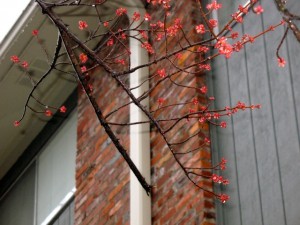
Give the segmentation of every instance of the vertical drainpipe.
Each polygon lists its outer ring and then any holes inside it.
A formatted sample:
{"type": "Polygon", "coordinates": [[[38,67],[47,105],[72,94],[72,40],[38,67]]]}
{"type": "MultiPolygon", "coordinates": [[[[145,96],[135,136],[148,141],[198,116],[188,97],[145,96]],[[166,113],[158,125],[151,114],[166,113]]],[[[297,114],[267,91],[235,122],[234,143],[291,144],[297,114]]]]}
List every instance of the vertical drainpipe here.
{"type": "MultiPolygon", "coordinates": [[[[141,124],[130,126],[130,156],[133,161],[144,177],[149,184],[151,180],[150,167],[150,124],[147,123],[141,124]]],[[[151,225],[151,197],[147,195],[145,191],[140,184],[133,173],[130,171],[130,225],[151,225]]],[[[141,43],[130,37],[130,49],[131,53],[130,57],[131,63],[131,68],[135,67],[142,64],[147,63],[149,59],[148,54],[145,50],[141,48],[141,43]]],[[[134,73],[130,75],[130,88],[134,87],[138,85],[148,77],[148,68],[144,68],[134,72],[134,73]]],[[[148,120],[139,108],[132,104],[130,106],[130,123],[148,120]]],[[[142,18],[145,12],[145,9],[140,0],[131,0],[130,2],[133,7],[127,7],[129,19],[131,19],[134,12],[139,12],[142,18]]],[[[140,96],[149,89],[149,82],[146,82],[140,87],[132,91],[136,98],[140,96]]],[[[143,106],[149,109],[149,100],[148,98],[142,101],[143,106]]],[[[130,35],[136,35],[137,32],[131,31],[130,35]]]]}

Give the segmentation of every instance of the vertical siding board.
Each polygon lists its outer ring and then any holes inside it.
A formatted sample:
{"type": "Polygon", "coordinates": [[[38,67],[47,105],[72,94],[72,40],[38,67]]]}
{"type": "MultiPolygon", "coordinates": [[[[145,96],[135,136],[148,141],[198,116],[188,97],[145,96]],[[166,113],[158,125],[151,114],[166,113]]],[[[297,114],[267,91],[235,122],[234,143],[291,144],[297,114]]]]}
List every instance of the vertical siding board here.
{"type": "MultiPolygon", "coordinates": [[[[238,187],[240,191],[240,196],[242,215],[242,220],[244,225],[250,225],[254,224],[258,225],[262,224],[262,216],[260,204],[260,197],[258,189],[259,185],[257,174],[255,152],[252,133],[251,118],[250,111],[247,110],[243,112],[240,112],[233,116],[233,124],[235,145],[236,157],[236,162],[238,174],[238,181],[239,179],[238,187]]],[[[240,100],[249,104],[249,95],[246,70],[246,64],[243,51],[232,55],[233,56],[228,60],[230,87],[231,89],[232,107],[240,100]]],[[[236,29],[239,33],[243,33],[240,25],[236,29]]]]}
{"type": "MultiPolygon", "coordinates": [[[[258,191],[260,191],[261,195],[260,201],[263,218],[263,224],[267,224],[280,225],[284,224],[284,216],[282,204],[277,204],[282,202],[281,188],[280,185],[279,169],[277,161],[274,129],[273,125],[270,100],[269,83],[267,74],[266,59],[265,54],[256,54],[265,48],[263,39],[261,37],[254,42],[256,43],[245,46],[245,52],[247,63],[247,70],[250,99],[250,104],[262,104],[262,110],[256,110],[251,113],[251,121],[253,128],[253,139],[254,139],[259,180],[260,185],[258,191]]],[[[262,31],[261,21],[258,16],[254,14],[250,14],[244,22],[244,30],[251,34],[255,34],[262,31]],[[256,27],[252,25],[256,23],[256,27]]]]}
{"type": "MultiPolygon", "coordinates": [[[[287,62],[290,68],[291,84],[293,94],[293,98],[295,109],[295,113],[297,122],[298,138],[299,140],[299,132],[300,126],[299,122],[300,116],[300,90],[299,86],[300,82],[300,65],[299,61],[300,57],[300,44],[295,38],[292,32],[290,30],[287,37],[287,51],[288,49],[287,56],[288,54],[287,62]]],[[[287,5],[289,6],[289,9],[293,9],[292,12],[299,12],[300,10],[300,6],[299,1],[295,0],[291,1],[288,1],[287,5]]],[[[297,24],[299,27],[299,21],[297,24]]]]}
{"type": "MultiPolygon", "coordinates": [[[[278,149],[278,154],[280,166],[280,171],[281,181],[284,199],[283,205],[284,203],[287,224],[295,225],[299,223],[299,213],[300,192],[298,191],[300,183],[300,177],[297,171],[300,171],[299,150],[299,143],[296,124],[295,123],[296,119],[290,75],[290,70],[288,66],[283,69],[278,68],[275,63],[276,59],[273,53],[277,46],[283,33],[283,28],[282,28],[265,36],[266,41],[268,61],[273,107],[274,120],[278,149]]],[[[278,20],[278,14],[274,13],[271,15],[266,15],[263,17],[265,26],[267,26],[274,21],[278,20]]],[[[287,51],[285,43],[281,50],[281,55],[285,58],[287,58],[287,51]]],[[[268,4],[268,10],[276,11],[274,4],[268,4]]]]}
{"type": "MultiPolygon", "coordinates": [[[[242,225],[240,212],[240,208],[235,204],[240,202],[239,196],[238,181],[237,170],[235,162],[235,154],[231,153],[235,151],[234,143],[233,128],[231,125],[226,129],[222,129],[214,127],[216,134],[218,145],[216,150],[220,156],[218,160],[222,157],[226,158],[230,162],[226,171],[227,172],[222,173],[225,177],[230,174],[235,174],[232,177],[230,186],[222,187],[221,191],[223,191],[230,195],[231,199],[229,202],[222,206],[218,201],[218,209],[222,212],[218,214],[217,224],[221,224],[242,225]]],[[[228,72],[228,68],[227,63],[224,57],[220,57],[213,62],[213,68],[212,75],[211,79],[214,87],[214,96],[223,96],[222,101],[217,98],[215,104],[215,108],[223,108],[227,105],[231,105],[230,98],[230,93],[228,72]]],[[[231,118],[226,118],[226,122],[229,124],[233,124],[231,118]]],[[[217,163],[218,161],[214,162],[217,163]]]]}
{"type": "MultiPolygon", "coordinates": [[[[227,72],[225,72],[226,62],[221,59],[214,60],[212,80],[214,94],[217,98],[216,107],[222,107],[231,103],[235,104],[239,100],[255,104],[259,103],[263,105],[262,109],[257,111],[238,114],[233,118],[233,127],[222,130],[218,128],[213,133],[217,135],[217,145],[219,153],[217,158],[226,157],[231,165],[223,175],[229,176],[232,181],[226,192],[232,196],[231,200],[228,204],[223,206],[218,216],[218,224],[227,225],[237,224],[294,225],[299,224],[300,180],[300,150],[299,145],[300,91],[300,65],[299,61],[300,55],[300,45],[291,34],[279,53],[289,62],[284,69],[278,68],[275,52],[284,30],[280,28],[274,32],[268,33],[265,37],[258,39],[254,45],[246,47],[243,54],[239,53],[232,57],[228,62],[227,72]]],[[[277,11],[273,2],[267,1],[261,1],[265,10],[262,19],[263,26],[267,27],[279,21],[281,17],[277,11]]],[[[249,15],[246,19],[244,24],[246,32],[253,35],[262,30],[262,25],[257,15],[249,15]]],[[[294,1],[291,8],[300,12],[300,3],[294,1]]]]}

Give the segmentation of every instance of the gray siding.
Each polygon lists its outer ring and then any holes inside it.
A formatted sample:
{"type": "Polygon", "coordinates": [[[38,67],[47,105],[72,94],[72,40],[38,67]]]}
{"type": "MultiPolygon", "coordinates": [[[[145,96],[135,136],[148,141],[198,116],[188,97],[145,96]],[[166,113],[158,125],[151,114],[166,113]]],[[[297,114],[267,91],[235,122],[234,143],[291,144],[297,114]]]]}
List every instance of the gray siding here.
{"type": "MultiPolygon", "coordinates": [[[[214,158],[216,162],[222,157],[228,159],[228,169],[222,174],[230,179],[231,183],[228,187],[221,187],[220,191],[225,192],[231,196],[230,201],[224,205],[217,203],[217,225],[300,225],[300,158],[299,135],[300,103],[300,45],[290,33],[281,50],[281,55],[287,60],[286,68],[278,68],[275,53],[284,31],[282,27],[268,34],[256,40],[254,44],[248,44],[244,50],[235,54],[227,61],[222,57],[214,61],[210,87],[216,99],[215,107],[222,108],[227,105],[234,106],[239,100],[249,104],[262,104],[262,109],[258,110],[241,112],[235,115],[232,119],[227,119],[229,127],[225,129],[213,128],[212,133],[213,137],[216,141],[213,146],[214,158]]],[[[248,34],[255,34],[262,31],[262,27],[267,27],[278,22],[281,18],[272,1],[261,1],[265,11],[262,16],[249,14],[242,26],[236,29],[241,33],[246,30],[248,34]]],[[[292,8],[300,10],[300,2],[294,1],[292,8]]]]}

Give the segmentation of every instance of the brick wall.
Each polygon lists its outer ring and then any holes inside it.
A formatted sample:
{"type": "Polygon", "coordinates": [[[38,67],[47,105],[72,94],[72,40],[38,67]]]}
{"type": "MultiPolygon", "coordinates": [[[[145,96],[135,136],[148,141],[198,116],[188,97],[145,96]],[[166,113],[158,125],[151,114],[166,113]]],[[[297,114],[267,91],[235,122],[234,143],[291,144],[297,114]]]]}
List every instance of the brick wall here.
{"type": "MultiPolygon", "coordinates": [[[[129,171],[128,167],[99,124],[91,106],[86,98],[79,89],[80,95],[78,105],[78,148],[76,166],[76,185],[77,189],[75,201],[75,225],[114,224],[129,224],[129,171]]],[[[153,224],[203,224],[207,225],[214,224],[214,209],[212,197],[197,188],[189,181],[176,163],[171,153],[166,147],[162,138],[155,129],[151,129],[151,159],[152,183],[154,187],[152,193],[152,218],[153,224]]],[[[94,70],[90,75],[94,89],[94,93],[100,105],[105,107],[105,113],[129,100],[119,87],[102,70],[94,70]]],[[[194,90],[178,88],[167,81],[161,86],[154,90],[150,96],[150,109],[157,109],[157,99],[161,97],[165,98],[168,104],[174,101],[187,101],[197,97],[200,101],[205,101],[202,95],[194,90]],[[172,96],[177,96],[177,99],[172,99],[172,96]]],[[[193,1],[184,0],[176,5],[176,17],[193,18],[190,22],[190,26],[183,27],[188,32],[194,32],[193,27],[198,18],[193,1]]],[[[209,146],[205,145],[201,150],[191,156],[183,156],[182,160],[189,165],[210,165],[210,153],[209,146]]],[[[168,137],[173,140],[180,140],[185,132],[192,135],[201,125],[197,122],[188,123],[185,121],[177,126],[175,130],[170,133],[168,137]]],[[[209,135],[208,125],[204,123],[200,134],[185,145],[179,146],[182,150],[187,149],[202,142],[204,137],[209,135]]],[[[176,76],[177,81],[188,84],[205,85],[205,78],[203,74],[184,77],[176,76]]],[[[113,127],[122,143],[129,149],[128,127],[113,127]]],[[[128,121],[129,107],[125,108],[111,118],[123,122],[128,121]]],[[[162,112],[156,117],[165,116],[169,113],[173,115],[185,113],[187,109],[174,107],[166,113],[162,112]]],[[[185,53],[180,61],[182,65],[197,61],[189,53],[185,53]]],[[[211,182],[200,180],[199,182],[207,188],[211,189],[211,182]]],[[[162,15],[161,11],[152,12],[154,21],[162,15]]],[[[153,73],[163,65],[157,64],[150,68],[150,73],[153,73]]],[[[162,43],[156,43],[157,53],[164,50],[162,43]]],[[[173,49],[177,47],[177,42],[175,38],[168,46],[173,49]]]]}
{"type": "MultiPolygon", "coordinates": [[[[157,134],[156,130],[152,128],[151,135],[151,151],[152,183],[155,187],[152,193],[152,222],[154,225],[165,224],[203,224],[207,225],[215,223],[215,215],[214,210],[213,197],[193,185],[187,178],[166,146],[161,136],[157,134]]],[[[164,104],[173,104],[181,102],[191,101],[194,98],[198,98],[200,105],[205,102],[204,96],[194,89],[182,88],[167,80],[151,93],[151,105],[152,111],[158,107],[157,99],[160,98],[166,99],[164,104]]],[[[192,121],[188,122],[184,119],[167,137],[173,142],[178,142],[188,137],[185,134],[193,135],[200,127],[202,132],[185,144],[175,147],[175,151],[185,152],[202,143],[204,138],[209,136],[209,128],[207,124],[201,124],[197,121],[192,121]]],[[[176,11],[173,18],[169,18],[167,22],[169,26],[177,17],[182,19],[183,28],[187,34],[195,32],[193,27],[199,23],[199,16],[196,7],[195,1],[176,1],[176,5],[171,9],[176,11]]],[[[180,156],[181,162],[192,167],[206,166],[210,166],[211,158],[209,146],[205,145],[200,151],[195,151],[197,153],[180,156]]],[[[180,74],[172,78],[179,84],[202,87],[205,83],[205,78],[204,74],[186,75],[180,74]]],[[[198,109],[192,103],[186,107],[173,107],[166,110],[160,110],[158,118],[168,118],[187,113],[189,108],[198,109]]],[[[183,52],[183,56],[179,61],[180,66],[191,64],[199,59],[195,58],[188,52],[183,52]]],[[[165,68],[168,64],[167,60],[159,64],[152,65],[150,69],[150,74],[155,73],[158,69],[165,68]]],[[[208,180],[200,179],[198,184],[211,191],[212,183],[208,180]]],[[[169,44],[169,51],[173,51],[179,48],[178,40],[175,37],[169,44]]],[[[165,42],[154,42],[157,50],[163,53],[165,50],[165,42]]],[[[153,21],[162,18],[162,11],[156,11],[153,21]]],[[[186,42],[182,36],[179,42],[184,46],[186,42]]],[[[198,36],[194,38],[202,38],[198,36]]]]}

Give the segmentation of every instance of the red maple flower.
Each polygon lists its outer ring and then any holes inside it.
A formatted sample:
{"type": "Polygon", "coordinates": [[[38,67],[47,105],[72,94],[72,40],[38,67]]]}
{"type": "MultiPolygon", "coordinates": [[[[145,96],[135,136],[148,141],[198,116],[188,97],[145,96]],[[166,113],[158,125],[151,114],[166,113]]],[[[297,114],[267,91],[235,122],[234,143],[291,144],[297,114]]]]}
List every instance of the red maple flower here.
{"type": "Polygon", "coordinates": [[[154,54],[154,50],[152,46],[150,46],[152,45],[147,42],[146,42],[142,44],[141,47],[146,49],[150,54],[154,54]]]}
{"type": "Polygon", "coordinates": [[[278,57],[277,61],[278,59],[278,66],[281,67],[285,67],[286,61],[285,62],[284,58],[280,57],[278,57]]]}
{"type": "Polygon", "coordinates": [[[216,27],[218,25],[218,21],[214,19],[211,19],[207,22],[209,22],[209,26],[212,28],[216,27]]]}
{"type": "Polygon", "coordinates": [[[218,183],[219,181],[219,176],[216,174],[212,174],[211,178],[213,182],[218,183]]]}
{"type": "Polygon", "coordinates": [[[80,21],[82,20],[78,21],[78,26],[80,30],[82,30],[88,27],[88,25],[86,21],[80,21]]]}
{"type": "Polygon", "coordinates": [[[34,36],[38,36],[39,33],[40,32],[36,29],[32,31],[32,35],[34,36]]]}
{"type": "Polygon", "coordinates": [[[15,63],[19,63],[20,61],[19,57],[15,55],[11,56],[10,60],[15,63]]]}
{"type": "Polygon", "coordinates": [[[232,14],[233,19],[237,22],[240,23],[244,22],[243,21],[243,17],[238,13],[233,13],[235,14],[232,14]]]}
{"type": "Polygon", "coordinates": [[[226,200],[227,202],[230,198],[231,197],[225,194],[222,194],[218,196],[218,198],[222,203],[226,203],[226,200]]]}
{"type": "Polygon", "coordinates": [[[195,28],[196,32],[202,34],[204,34],[206,32],[205,27],[203,24],[198,24],[200,25],[196,25],[195,28]]]}
{"type": "Polygon", "coordinates": [[[209,144],[211,142],[209,138],[207,137],[205,137],[204,140],[204,142],[209,144]]]}
{"type": "Polygon", "coordinates": [[[239,109],[244,110],[246,109],[246,104],[244,102],[238,101],[237,105],[235,106],[239,109]]]}
{"type": "Polygon", "coordinates": [[[220,118],[220,114],[218,113],[213,113],[213,118],[215,119],[219,119],[220,118]]]}
{"type": "Polygon", "coordinates": [[[61,109],[59,109],[61,113],[66,113],[67,109],[64,105],[59,108],[61,109]]]}
{"type": "Polygon", "coordinates": [[[164,67],[163,69],[157,70],[158,75],[162,78],[163,78],[167,75],[166,74],[164,67]]]}
{"type": "Polygon", "coordinates": [[[21,65],[21,66],[26,69],[30,66],[29,65],[27,61],[23,61],[21,65]]]}
{"type": "Polygon", "coordinates": [[[113,38],[110,38],[107,42],[107,46],[111,46],[115,43],[114,42],[113,38]]]}
{"type": "Polygon", "coordinates": [[[193,102],[194,105],[197,105],[199,102],[197,98],[193,98],[192,102],[193,102]]]}
{"type": "Polygon", "coordinates": [[[240,12],[244,14],[247,14],[248,12],[248,8],[241,5],[238,6],[240,7],[238,7],[240,12]]]}
{"type": "Polygon", "coordinates": [[[184,56],[183,55],[182,53],[178,53],[175,55],[176,59],[180,59],[184,56]]]}
{"type": "Polygon", "coordinates": [[[199,122],[202,123],[204,123],[206,120],[204,116],[203,116],[199,118],[199,122]]]}
{"type": "Polygon", "coordinates": [[[165,102],[165,99],[163,98],[158,98],[158,104],[161,105],[165,102]]]}
{"type": "Polygon", "coordinates": [[[197,50],[197,51],[205,53],[209,51],[209,48],[205,46],[199,46],[197,50]]]}
{"type": "Polygon", "coordinates": [[[231,55],[233,51],[233,46],[232,46],[227,42],[227,38],[225,37],[221,37],[221,39],[220,37],[214,47],[218,49],[220,54],[226,55],[224,56],[227,58],[229,58],[231,55]]]}
{"type": "Polygon", "coordinates": [[[94,89],[92,84],[88,84],[89,91],[92,92],[93,92],[94,89]]]}
{"type": "Polygon", "coordinates": [[[209,10],[217,10],[221,8],[222,6],[223,5],[216,2],[218,1],[214,0],[211,4],[207,4],[206,8],[209,10]]]}
{"type": "Polygon", "coordinates": [[[137,21],[140,20],[140,13],[136,12],[134,12],[133,15],[132,19],[133,21],[137,21]]]}
{"type": "Polygon", "coordinates": [[[239,52],[243,47],[243,42],[239,41],[238,41],[232,45],[234,51],[239,52]]]}
{"type": "Polygon", "coordinates": [[[202,94],[206,94],[208,90],[207,86],[202,86],[200,89],[200,90],[202,94]]]}
{"type": "Polygon", "coordinates": [[[221,170],[225,170],[226,168],[227,160],[224,158],[222,158],[220,164],[219,165],[221,170]]]}
{"type": "Polygon", "coordinates": [[[53,115],[52,111],[48,109],[46,109],[44,113],[47,117],[49,117],[53,115]]]}
{"type": "Polygon", "coordinates": [[[258,6],[254,8],[254,12],[259,15],[260,14],[264,12],[264,10],[262,6],[260,5],[258,5],[258,6]]]}
{"type": "Polygon", "coordinates": [[[204,70],[209,71],[211,70],[211,68],[210,64],[199,64],[199,67],[200,69],[206,71],[204,70]]]}
{"type": "Polygon", "coordinates": [[[222,182],[223,185],[228,185],[229,184],[229,180],[227,179],[223,179],[222,182]]]}
{"type": "Polygon", "coordinates": [[[230,36],[233,40],[234,39],[238,38],[239,34],[238,32],[232,32],[230,36]]]}
{"type": "Polygon", "coordinates": [[[147,13],[145,13],[144,17],[145,21],[150,21],[151,20],[151,16],[147,13]]]}
{"type": "Polygon", "coordinates": [[[109,26],[109,22],[107,21],[106,20],[103,24],[104,27],[108,27],[109,26]]]}
{"type": "Polygon", "coordinates": [[[115,62],[122,65],[125,65],[125,60],[123,59],[115,59],[115,62]]]}
{"type": "Polygon", "coordinates": [[[121,16],[127,13],[127,9],[120,7],[122,8],[118,8],[116,11],[116,15],[118,16],[121,16]]]}
{"type": "Polygon", "coordinates": [[[14,121],[14,126],[17,127],[20,125],[20,121],[14,121]]]}
{"type": "Polygon", "coordinates": [[[80,62],[81,61],[83,63],[87,62],[88,58],[86,54],[82,53],[79,55],[80,62]]]}
{"type": "Polygon", "coordinates": [[[220,124],[221,129],[222,128],[226,128],[227,127],[227,123],[224,121],[223,120],[220,124]]]}
{"type": "Polygon", "coordinates": [[[81,69],[82,74],[83,73],[87,71],[87,70],[86,66],[82,66],[81,69]]]}

